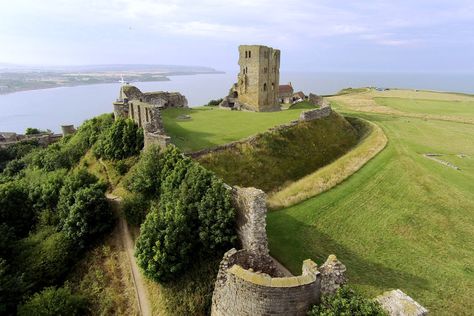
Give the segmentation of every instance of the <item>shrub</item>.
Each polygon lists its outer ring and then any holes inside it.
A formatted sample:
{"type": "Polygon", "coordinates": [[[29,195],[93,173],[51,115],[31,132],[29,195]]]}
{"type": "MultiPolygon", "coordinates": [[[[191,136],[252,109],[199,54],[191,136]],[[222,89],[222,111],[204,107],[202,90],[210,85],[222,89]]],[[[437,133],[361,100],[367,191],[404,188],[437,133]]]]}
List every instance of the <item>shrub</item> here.
{"type": "Polygon", "coordinates": [[[60,221],[60,227],[66,234],[70,238],[80,247],[83,248],[86,242],[93,236],[103,232],[111,226],[112,220],[112,214],[105,197],[106,185],[99,182],[97,178],[82,168],[67,178],[60,192],[60,196],[58,204],[58,213],[60,221]]]}
{"type": "Polygon", "coordinates": [[[6,148],[0,148],[0,173],[4,169],[9,162],[14,161],[21,158],[33,150],[40,146],[38,140],[26,140],[11,145],[6,148]]]}
{"type": "Polygon", "coordinates": [[[28,199],[28,191],[24,182],[20,180],[12,181],[0,185],[0,223],[4,223],[14,229],[16,236],[25,236],[33,225],[35,221],[35,214],[32,206],[28,199]]]}
{"type": "Polygon", "coordinates": [[[141,194],[134,194],[136,195],[131,195],[124,198],[122,204],[122,209],[126,219],[129,224],[137,226],[140,226],[145,219],[149,206],[149,201],[141,194]]]}
{"type": "Polygon", "coordinates": [[[377,302],[366,298],[347,286],[343,286],[333,295],[323,296],[320,305],[315,305],[308,313],[309,316],[336,316],[340,315],[371,316],[382,316],[387,314],[380,306],[377,302]]]}
{"type": "Polygon", "coordinates": [[[39,134],[43,132],[44,132],[37,128],[34,128],[28,127],[25,132],[25,135],[34,135],[39,134]]]}
{"type": "Polygon", "coordinates": [[[122,160],[120,160],[116,162],[114,166],[118,174],[122,176],[126,174],[128,172],[129,168],[127,164],[122,160]]]}
{"type": "Polygon", "coordinates": [[[161,185],[160,200],[159,205],[155,203],[152,207],[143,224],[136,248],[136,255],[138,263],[148,277],[157,281],[169,281],[177,278],[180,273],[191,266],[193,256],[220,254],[220,249],[225,249],[235,241],[234,223],[234,210],[230,201],[230,193],[223,187],[223,183],[216,178],[213,174],[188,158],[183,156],[175,149],[171,149],[163,154],[161,161],[161,177],[168,174],[161,185]]]}
{"type": "Polygon", "coordinates": [[[148,198],[159,195],[160,183],[161,164],[160,149],[158,146],[150,146],[142,153],[139,160],[129,173],[125,181],[125,185],[130,191],[143,194],[148,198]]]}
{"type": "Polygon", "coordinates": [[[111,160],[117,160],[126,158],[138,154],[143,146],[143,130],[140,128],[132,120],[119,118],[102,134],[94,147],[94,153],[99,157],[111,160]]]}
{"type": "Polygon", "coordinates": [[[19,242],[18,247],[20,251],[17,260],[18,266],[25,276],[25,281],[30,289],[38,289],[44,286],[54,285],[59,280],[69,271],[70,265],[76,251],[74,246],[64,232],[57,232],[55,227],[41,227],[38,231],[37,231],[19,242]]]}
{"type": "Polygon", "coordinates": [[[208,106],[218,106],[223,100],[221,97],[220,99],[214,100],[210,100],[207,105],[208,106]]]}
{"type": "Polygon", "coordinates": [[[18,303],[24,290],[24,285],[22,279],[22,277],[14,272],[3,258],[0,258],[0,315],[11,315],[15,314],[15,310],[18,303]]]}
{"type": "Polygon", "coordinates": [[[77,295],[72,293],[70,288],[67,286],[59,288],[51,287],[47,288],[40,292],[35,294],[24,304],[19,307],[18,311],[18,315],[23,316],[47,316],[66,315],[70,316],[79,315],[84,315],[87,310],[87,301],[83,296],[77,295]]]}

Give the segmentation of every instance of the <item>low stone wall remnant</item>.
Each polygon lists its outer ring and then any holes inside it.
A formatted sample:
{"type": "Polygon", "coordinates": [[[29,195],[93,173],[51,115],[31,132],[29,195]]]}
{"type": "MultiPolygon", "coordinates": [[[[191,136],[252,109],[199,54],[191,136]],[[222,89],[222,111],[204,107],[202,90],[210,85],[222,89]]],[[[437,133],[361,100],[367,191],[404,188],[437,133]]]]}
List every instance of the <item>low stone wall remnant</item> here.
{"type": "Polygon", "coordinates": [[[261,315],[305,315],[312,304],[319,303],[320,291],[320,279],[316,264],[310,260],[303,261],[302,275],[294,277],[281,277],[270,267],[263,263],[266,256],[256,257],[253,253],[246,250],[239,250],[231,249],[224,256],[219,269],[212,300],[211,315],[216,316],[261,315]]]}
{"type": "Polygon", "coordinates": [[[386,292],[379,296],[374,299],[380,303],[383,309],[391,316],[423,316],[428,315],[428,310],[422,306],[417,302],[403,292],[399,289],[386,292]]]}
{"type": "Polygon", "coordinates": [[[333,109],[329,106],[325,106],[318,109],[311,110],[302,112],[300,115],[300,121],[309,121],[318,119],[326,117],[330,115],[333,109]]]}

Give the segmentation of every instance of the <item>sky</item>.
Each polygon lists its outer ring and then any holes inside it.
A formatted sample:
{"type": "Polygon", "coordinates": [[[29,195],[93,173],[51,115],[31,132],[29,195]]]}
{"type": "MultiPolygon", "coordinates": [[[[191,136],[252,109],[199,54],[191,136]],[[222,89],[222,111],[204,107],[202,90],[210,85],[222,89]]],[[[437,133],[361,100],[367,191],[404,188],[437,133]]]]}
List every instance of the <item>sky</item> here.
{"type": "Polygon", "coordinates": [[[237,67],[237,46],[241,44],[261,44],[281,49],[281,71],[328,71],[427,72],[474,72],[474,0],[393,0],[389,1],[289,0],[117,0],[0,0],[0,63],[48,65],[133,64],[161,64],[209,66],[221,70],[231,70],[237,67]]]}

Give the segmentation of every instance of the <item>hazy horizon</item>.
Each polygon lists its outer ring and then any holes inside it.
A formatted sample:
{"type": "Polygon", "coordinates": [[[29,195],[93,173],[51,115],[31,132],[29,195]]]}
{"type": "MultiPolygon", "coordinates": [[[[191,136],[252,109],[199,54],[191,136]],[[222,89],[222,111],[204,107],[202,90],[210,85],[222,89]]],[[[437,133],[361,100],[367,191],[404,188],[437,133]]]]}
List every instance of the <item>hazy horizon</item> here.
{"type": "Polygon", "coordinates": [[[474,72],[474,3],[465,0],[443,1],[377,1],[372,3],[355,1],[305,1],[235,0],[229,1],[207,0],[196,2],[183,1],[121,0],[100,1],[86,0],[52,0],[45,2],[30,0],[18,0],[2,7],[0,14],[0,40],[5,44],[0,52],[0,64],[64,66],[117,64],[186,65],[209,67],[222,71],[234,70],[237,66],[237,45],[242,44],[260,44],[282,49],[281,71],[372,72],[474,72]]]}

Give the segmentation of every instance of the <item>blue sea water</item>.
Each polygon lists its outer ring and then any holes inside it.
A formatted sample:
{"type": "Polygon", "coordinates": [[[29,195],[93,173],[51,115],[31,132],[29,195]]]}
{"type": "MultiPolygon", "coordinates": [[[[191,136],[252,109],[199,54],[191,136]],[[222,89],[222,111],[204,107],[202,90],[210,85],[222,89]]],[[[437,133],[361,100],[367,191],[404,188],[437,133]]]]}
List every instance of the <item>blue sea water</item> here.
{"type": "MultiPolygon", "coordinates": [[[[84,120],[103,113],[112,112],[112,103],[118,95],[120,83],[71,87],[67,87],[19,92],[0,96],[0,131],[24,132],[27,127],[35,127],[59,132],[61,124],[69,124],[80,125],[84,120]]],[[[282,72],[280,78],[280,84],[291,82],[296,92],[301,90],[307,93],[312,92],[318,94],[332,94],[343,88],[368,86],[419,89],[460,92],[474,94],[474,74],[453,73],[449,74],[419,73],[310,73],[282,72]]],[[[179,91],[187,97],[191,107],[205,104],[211,99],[216,99],[227,95],[229,89],[236,78],[236,74],[230,72],[223,74],[214,74],[179,76],[172,76],[170,81],[132,83],[144,91],[179,91]]]]}

